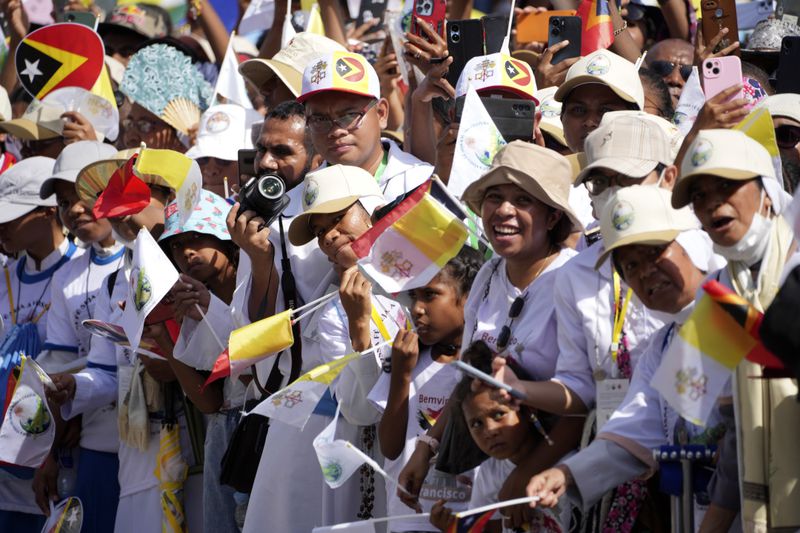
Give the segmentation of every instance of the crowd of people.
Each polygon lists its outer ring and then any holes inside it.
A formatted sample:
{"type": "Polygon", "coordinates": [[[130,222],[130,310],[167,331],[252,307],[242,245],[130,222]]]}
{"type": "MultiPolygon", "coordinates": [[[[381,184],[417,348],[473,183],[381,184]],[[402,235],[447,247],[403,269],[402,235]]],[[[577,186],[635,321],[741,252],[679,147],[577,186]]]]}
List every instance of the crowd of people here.
{"type": "MultiPolygon", "coordinates": [[[[21,0],[1,1],[9,50],[0,73],[0,265],[1,358],[25,335],[27,353],[53,379],[46,396],[56,433],[43,464],[31,470],[0,463],[0,532],[39,532],[65,497],[80,499],[83,532],[240,532],[308,533],[318,527],[390,517],[374,526],[389,532],[464,531],[457,513],[521,497],[529,500],[497,509],[483,531],[604,532],[661,531],[792,531],[800,528],[799,466],[800,414],[796,376],[744,358],[682,378],[686,396],[709,407],[707,418],[692,418],[660,385],[664,369],[688,343],[705,352],[726,339],[727,352],[748,351],[728,322],[697,323],[706,281],[714,281],[764,316],[799,262],[792,197],[800,181],[800,94],[775,91],[782,38],[800,35],[795,17],[768,12],[756,26],[704,39],[696,0],[588,0],[595,24],[608,26],[608,42],[581,55],[561,58],[570,43],[522,42],[522,20],[580,6],[571,0],[447,0],[449,22],[512,15],[506,42],[486,29],[482,53],[465,59],[453,40],[418,17],[414,1],[388,3],[384,16],[365,17],[357,2],[254,2],[273,16],[254,32],[230,33],[209,0],[187,1],[184,27],[173,25],[171,13],[151,3],[53,2],[56,24],[82,12],[94,15],[119,120],[110,126],[83,108],[59,107],[29,88],[51,65],[28,62],[33,25],[21,0]],[[362,267],[364,252],[354,243],[430,182],[443,184],[448,200],[459,205],[468,237],[425,283],[401,294],[386,290],[362,267]],[[232,331],[314,302],[335,293],[291,326],[289,346],[217,381],[211,380],[232,331]],[[161,304],[147,316],[139,342],[94,334],[83,322],[123,325],[126,302],[145,305],[154,290],[131,265],[144,240],[155,242],[180,275],[161,304]],[[324,395],[301,425],[248,413],[270,397],[277,404],[301,400],[274,396],[298,377],[354,353],[362,353],[327,381],[324,395]],[[365,464],[335,489],[317,454],[321,437],[347,440],[383,470],[365,464]],[[172,168],[134,170],[149,149],[186,155],[203,176],[188,212],[172,168]],[[742,79],[706,98],[699,72],[706,62],[740,56],[742,79]],[[704,449],[681,509],[681,474],[655,450],[704,449]],[[173,435],[187,472],[170,488],[165,488],[164,435],[173,435]],[[507,99],[533,113],[501,122],[497,114],[507,99]],[[766,110],[769,126],[755,134],[744,126],[766,110]],[[484,380],[458,369],[457,360],[490,376],[484,380]],[[487,129],[483,115],[497,119],[497,130],[487,129]]],[[[253,10],[240,0],[238,28],[253,10]]],[[[13,386],[2,400],[10,418],[13,386]]],[[[584,51],[592,35],[583,22],[584,51]]]]}

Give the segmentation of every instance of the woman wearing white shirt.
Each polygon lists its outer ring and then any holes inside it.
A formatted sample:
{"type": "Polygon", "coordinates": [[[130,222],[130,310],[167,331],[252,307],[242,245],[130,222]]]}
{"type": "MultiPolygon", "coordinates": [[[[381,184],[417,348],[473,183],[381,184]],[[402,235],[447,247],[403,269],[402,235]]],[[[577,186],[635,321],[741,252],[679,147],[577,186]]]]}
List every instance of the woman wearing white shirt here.
{"type": "MultiPolygon", "coordinates": [[[[483,340],[493,352],[505,354],[524,370],[528,379],[545,380],[553,377],[558,352],[553,292],[555,272],[576,252],[563,245],[570,233],[583,230],[568,201],[573,171],[567,159],[552,150],[520,141],[513,141],[498,152],[489,171],[465,190],[462,198],[472,210],[481,215],[485,233],[498,257],[488,261],[477,275],[464,310],[465,322],[462,346],[468,346],[474,341],[483,340]]],[[[539,446],[529,458],[518,465],[500,492],[501,499],[522,496],[527,478],[548,467],[576,446],[583,421],[578,419],[579,423],[564,426],[561,433],[552,436],[555,446],[539,446]]],[[[425,477],[432,450],[425,446],[418,446],[400,476],[400,483],[414,492],[425,477]]],[[[520,506],[512,510],[511,526],[515,527],[527,522],[530,517],[520,506]]],[[[439,439],[445,427],[440,422],[429,435],[439,439]]]]}

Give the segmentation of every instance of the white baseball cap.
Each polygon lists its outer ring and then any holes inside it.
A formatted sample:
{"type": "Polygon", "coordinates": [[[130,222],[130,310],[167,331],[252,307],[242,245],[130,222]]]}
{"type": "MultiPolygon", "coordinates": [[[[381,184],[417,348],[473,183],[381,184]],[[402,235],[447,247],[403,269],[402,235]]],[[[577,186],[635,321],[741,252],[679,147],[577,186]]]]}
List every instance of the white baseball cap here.
{"type": "Polygon", "coordinates": [[[41,206],[53,207],[57,204],[54,196],[43,200],[39,194],[43,182],[51,177],[55,160],[47,157],[36,156],[22,160],[0,175],[0,224],[9,223],[41,206]]]}
{"type": "Polygon", "coordinates": [[[613,251],[621,247],[633,244],[660,245],[672,242],[682,232],[699,228],[699,222],[688,207],[678,209],[672,208],[672,193],[667,189],[644,185],[635,185],[618,189],[611,197],[602,212],[600,218],[600,226],[605,248],[597,260],[595,268],[599,269],[613,251]]]}
{"type": "Polygon", "coordinates": [[[572,90],[581,85],[595,83],[606,85],[616,94],[625,101],[635,103],[642,111],[644,107],[644,90],[637,71],[634,64],[624,58],[605,49],[601,49],[581,58],[569,68],[565,81],[558,89],[555,95],[555,99],[562,102],[572,90]]]}
{"type": "Polygon", "coordinates": [[[765,107],[773,117],[788,117],[800,123],[800,94],[792,93],[783,93],[769,96],[760,102],[757,107],[765,107]]]}
{"type": "Polygon", "coordinates": [[[643,112],[631,112],[623,111],[605,113],[599,126],[586,137],[584,148],[588,164],[584,166],[575,181],[576,185],[582,183],[595,168],[609,169],[632,178],[643,178],[655,169],[658,164],[669,165],[673,163],[670,140],[663,128],[654,121],[644,116],[643,112]]]}
{"type": "Polygon", "coordinates": [[[61,152],[55,161],[52,171],[52,175],[42,183],[39,194],[42,199],[47,198],[54,194],[55,181],[62,180],[75,183],[80,172],[86,166],[101,160],[107,160],[117,153],[117,149],[112,145],[98,141],[90,140],[84,140],[67,145],[61,152]]]}
{"type": "Polygon", "coordinates": [[[479,93],[491,91],[501,91],[510,93],[516,97],[538,102],[535,96],[536,88],[535,79],[529,65],[523,61],[502,53],[496,53],[487,55],[473,57],[467,62],[462,71],[455,88],[456,97],[465,96],[470,85],[479,93]]]}
{"type": "Polygon", "coordinates": [[[308,63],[303,73],[301,94],[297,98],[297,102],[304,103],[309,97],[322,92],[335,91],[380,99],[380,83],[376,72],[363,55],[345,51],[336,51],[318,57],[308,63]]]}
{"type": "Polygon", "coordinates": [[[24,140],[44,140],[60,137],[63,130],[63,123],[61,116],[66,110],[63,106],[44,102],[35,98],[29,105],[21,117],[17,119],[11,119],[0,122],[0,130],[24,140]]]}
{"type": "Polygon", "coordinates": [[[683,159],[678,179],[673,189],[673,206],[679,208],[690,204],[689,190],[693,179],[702,175],[710,175],[732,180],[747,180],[761,176],[775,180],[775,168],[769,153],[762,145],[741,131],[728,129],[699,130],[696,138],[689,147],[683,159]]]}
{"type": "Polygon", "coordinates": [[[270,59],[264,59],[258,58],[245,61],[239,65],[239,72],[257,87],[261,87],[275,75],[287,86],[295,97],[299,96],[302,88],[303,68],[320,55],[337,51],[346,51],[341,44],[326,37],[307,32],[302,32],[296,34],[284,48],[278,52],[270,59]]]}
{"type": "Polygon", "coordinates": [[[332,165],[307,174],[304,180],[302,197],[303,213],[293,219],[288,232],[290,242],[296,246],[304,245],[315,238],[309,226],[310,218],[313,214],[327,213],[334,213],[343,210],[358,201],[371,213],[375,208],[386,203],[374,177],[368,172],[359,167],[344,165],[332,165]]]}
{"type": "Polygon", "coordinates": [[[238,161],[238,149],[252,148],[252,143],[250,126],[254,123],[264,119],[257,111],[244,109],[240,106],[232,104],[218,104],[211,107],[204,112],[200,121],[196,144],[186,152],[187,157],[194,159],[209,157],[230,161],[238,161]]]}
{"type": "Polygon", "coordinates": [[[562,107],[562,103],[555,100],[555,94],[558,88],[555,86],[539,89],[535,94],[535,97],[538,102],[538,109],[541,113],[541,118],[539,124],[540,129],[550,135],[563,146],[567,146],[562,123],[560,118],[562,107]]]}

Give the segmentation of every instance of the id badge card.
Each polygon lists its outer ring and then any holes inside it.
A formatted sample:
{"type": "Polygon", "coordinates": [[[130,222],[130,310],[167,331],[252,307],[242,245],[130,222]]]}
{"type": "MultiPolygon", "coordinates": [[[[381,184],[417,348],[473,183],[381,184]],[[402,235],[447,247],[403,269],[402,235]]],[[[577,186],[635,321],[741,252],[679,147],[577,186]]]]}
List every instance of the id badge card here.
{"type": "Polygon", "coordinates": [[[596,381],[596,416],[597,434],[610,418],[614,411],[619,407],[628,391],[629,384],[629,380],[622,378],[609,378],[596,381]]]}

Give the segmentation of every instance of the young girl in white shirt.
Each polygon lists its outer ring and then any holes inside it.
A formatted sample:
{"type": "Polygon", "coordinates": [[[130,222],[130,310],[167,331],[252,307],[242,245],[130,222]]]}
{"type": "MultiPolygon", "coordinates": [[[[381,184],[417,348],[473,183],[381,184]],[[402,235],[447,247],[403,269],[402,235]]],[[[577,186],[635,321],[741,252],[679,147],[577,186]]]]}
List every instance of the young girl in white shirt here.
{"type": "MultiPolygon", "coordinates": [[[[468,508],[475,508],[500,501],[499,492],[509,474],[535,450],[543,438],[534,426],[531,412],[525,408],[517,409],[492,398],[493,392],[488,387],[476,387],[471,377],[465,377],[458,384],[451,398],[451,416],[460,424],[464,424],[477,447],[489,457],[477,469],[468,508]]],[[[556,510],[535,510],[524,530],[542,533],[559,533],[563,530],[556,510]]],[[[464,352],[463,359],[482,371],[489,371],[493,354],[484,342],[476,341],[464,352]]],[[[431,509],[431,523],[443,531],[448,531],[455,519],[451,507],[445,507],[445,500],[439,500],[431,509]]],[[[492,519],[486,531],[499,532],[516,531],[492,519]]],[[[494,518],[500,518],[499,512],[494,518]]]]}
{"type": "MultiPolygon", "coordinates": [[[[425,286],[410,291],[412,305],[410,309],[416,331],[401,330],[395,339],[389,363],[368,396],[382,413],[378,429],[380,448],[386,458],[385,467],[390,476],[395,477],[413,452],[418,438],[434,425],[442,412],[458,379],[456,371],[448,364],[458,357],[464,322],[463,310],[470,287],[483,261],[480,252],[465,246],[458,255],[447,263],[440,273],[425,286]]],[[[419,498],[419,511],[428,512],[435,501],[444,497],[456,509],[465,508],[470,492],[471,476],[455,476],[431,469],[423,483],[419,498]]],[[[393,521],[389,523],[390,531],[437,531],[426,518],[393,521]]],[[[387,486],[387,509],[389,516],[409,514],[409,510],[398,497],[394,486],[387,486]]]]}

